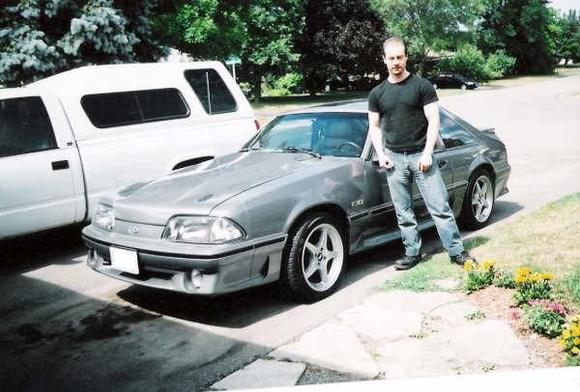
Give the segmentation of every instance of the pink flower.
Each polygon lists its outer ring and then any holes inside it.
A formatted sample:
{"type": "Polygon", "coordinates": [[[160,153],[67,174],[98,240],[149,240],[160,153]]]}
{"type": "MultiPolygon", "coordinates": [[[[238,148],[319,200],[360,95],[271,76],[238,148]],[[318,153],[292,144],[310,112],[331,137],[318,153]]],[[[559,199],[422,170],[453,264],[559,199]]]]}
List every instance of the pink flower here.
{"type": "Polygon", "coordinates": [[[520,310],[516,308],[517,309],[510,309],[509,316],[511,319],[516,320],[520,319],[521,315],[521,314],[520,310]]]}

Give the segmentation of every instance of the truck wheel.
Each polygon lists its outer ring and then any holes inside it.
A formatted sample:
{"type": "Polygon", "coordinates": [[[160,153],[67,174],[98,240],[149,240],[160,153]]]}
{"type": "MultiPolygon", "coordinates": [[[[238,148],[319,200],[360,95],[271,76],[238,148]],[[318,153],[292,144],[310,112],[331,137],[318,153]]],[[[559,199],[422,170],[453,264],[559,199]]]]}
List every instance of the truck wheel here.
{"type": "Polygon", "coordinates": [[[330,214],[320,212],[310,215],[298,224],[296,229],[290,233],[284,254],[284,268],[283,275],[285,284],[296,299],[306,302],[314,302],[326,297],[335,291],[338,285],[347,256],[345,236],[341,226],[330,214]]]}
{"type": "Polygon", "coordinates": [[[465,227],[472,229],[478,229],[486,225],[489,221],[494,205],[494,186],[492,178],[488,171],[484,169],[477,169],[471,176],[468,185],[463,204],[461,217],[465,227]]]}

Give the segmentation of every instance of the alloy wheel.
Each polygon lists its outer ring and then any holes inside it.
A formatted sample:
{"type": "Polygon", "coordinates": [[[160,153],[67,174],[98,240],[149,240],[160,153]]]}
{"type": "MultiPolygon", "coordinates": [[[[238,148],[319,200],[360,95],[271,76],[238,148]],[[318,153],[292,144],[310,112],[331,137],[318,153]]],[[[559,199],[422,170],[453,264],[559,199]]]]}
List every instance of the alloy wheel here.
{"type": "Polygon", "coordinates": [[[337,228],[330,224],[326,223],[322,223],[311,230],[306,239],[302,251],[301,262],[303,277],[310,288],[319,292],[324,292],[333,286],[339,278],[344,260],[344,250],[342,238],[337,228]]]}

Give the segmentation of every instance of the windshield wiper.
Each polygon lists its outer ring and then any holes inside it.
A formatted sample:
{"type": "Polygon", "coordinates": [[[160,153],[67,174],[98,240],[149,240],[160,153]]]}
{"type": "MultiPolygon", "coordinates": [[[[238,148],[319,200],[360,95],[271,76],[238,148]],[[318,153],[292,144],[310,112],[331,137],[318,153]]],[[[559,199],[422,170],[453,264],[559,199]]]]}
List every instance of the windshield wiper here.
{"type": "Polygon", "coordinates": [[[250,148],[250,147],[243,148],[238,152],[242,152],[255,151],[262,150],[262,147],[255,146],[250,148]]]}
{"type": "Polygon", "coordinates": [[[296,153],[305,153],[310,155],[316,158],[321,159],[322,157],[321,155],[315,152],[314,152],[310,149],[300,148],[293,146],[288,146],[282,150],[283,152],[296,153]]]}

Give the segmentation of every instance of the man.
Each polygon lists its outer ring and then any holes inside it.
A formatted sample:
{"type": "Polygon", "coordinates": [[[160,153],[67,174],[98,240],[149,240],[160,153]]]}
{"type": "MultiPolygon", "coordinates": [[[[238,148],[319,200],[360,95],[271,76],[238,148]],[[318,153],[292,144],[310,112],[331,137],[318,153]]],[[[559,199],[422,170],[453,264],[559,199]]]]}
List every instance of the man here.
{"type": "Polygon", "coordinates": [[[412,208],[411,183],[416,183],[431,214],[444,247],[448,253],[452,262],[461,265],[471,258],[465,251],[453,214],[448,202],[448,195],[437,164],[433,162],[433,153],[439,134],[439,118],[438,97],[432,85],[426,80],[407,71],[406,66],[408,57],[404,41],[398,37],[392,37],[383,42],[384,58],[389,74],[388,78],[372,90],[369,96],[369,133],[381,167],[387,169],[386,174],[405,250],[405,256],[396,262],[395,268],[399,270],[409,269],[421,261],[421,239],[418,231],[416,218],[412,208]]]}

